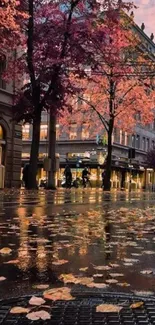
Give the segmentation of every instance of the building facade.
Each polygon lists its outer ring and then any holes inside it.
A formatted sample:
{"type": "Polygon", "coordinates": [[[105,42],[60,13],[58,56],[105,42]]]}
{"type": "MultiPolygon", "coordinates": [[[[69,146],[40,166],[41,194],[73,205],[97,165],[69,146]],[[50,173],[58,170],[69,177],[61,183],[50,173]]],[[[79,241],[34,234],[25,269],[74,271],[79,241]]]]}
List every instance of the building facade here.
{"type": "MultiPolygon", "coordinates": [[[[146,155],[149,150],[155,148],[155,121],[146,127],[137,126],[135,130],[134,134],[127,134],[127,133],[117,129],[114,130],[113,139],[112,168],[112,178],[111,176],[112,187],[117,188],[123,188],[121,187],[129,188],[130,177],[132,176],[132,188],[139,189],[151,185],[154,181],[154,174],[152,170],[147,168],[146,155]],[[129,148],[135,148],[135,158],[130,160],[128,159],[129,148]]],[[[60,167],[57,179],[59,185],[63,177],[64,170],[66,163],[69,163],[72,169],[73,177],[80,177],[85,165],[91,169],[91,179],[94,186],[101,186],[101,175],[104,165],[106,154],[106,139],[101,135],[96,134],[95,138],[90,140],[90,135],[88,129],[85,133],[85,126],[81,126],[81,129],[76,128],[76,123],[73,128],[70,129],[69,133],[64,133],[60,132],[60,126],[57,124],[57,140],[56,151],[59,155],[60,161],[60,167]]],[[[48,115],[43,112],[40,136],[39,160],[38,169],[38,181],[46,177],[46,173],[43,168],[44,159],[48,156],[48,115]]],[[[23,125],[23,140],[22,163],[23,166],[29,160],[30,154],[30,148],[32,133],[32,129],[31,125],[23,125]]]]}
{"type": "MultiPolygon", "coordinates": [[[[153,170],[147,168],[146,155],[149,150],[155,148],[155,121],[145,127],[141,126],[137,115],[137,125],[133,134],[129,134],[118,129],[114,129],[113,139],[112,166],[111,184],[113,188],[129,188],[130,182],[133,189],[138,189],[150,187],[155,183],[153,170]],[[129,148],[135,148],[135,158],[129,160],[128,156],[129,148]]],[[[105,160],[106,154],[106,140],[103,134],[96,134],[93,139],[90,137],[89,130],[85,124],[84,124],[78,129],[76,123],[71,125],[69,133],[61,133],[61,125],[57,125],[57,144],[56,151],[59,155],[60,159],[60,168],[57,174],[57,181],[60,185],[66,163],[69,163],[72,169],[73,177],[80,177],[84,166],[89,166],[91,170],[91,179],[94,186],[101,186],[101,175],[105,160]]],[[[48,153],[48,129],[49,119],[48,114],[44,112],[42,115],[42,120],[40,134],[39,162],[38,167],[38,181],[47,176],[43,169],[43,162],[48,153]]],[[[155,45],[153,41],[153,34],[150,38],[146,35],[142,23],[142,28],[140,28],[136,25],[134,25],[135,32],[138,34],[141,40],[141,46],[143,52],[147,50],[153,61],[155,58],[155,45]]],[[[22,162],[22,166],[29,160],[30,154],[30,149],[32,133],[32,127],[29,125],[23,125],[23,141],[22,162]]]]}
{"type": "Polygon", "coordinates": [[[7,187],[20,187],[21,181],[20,182],[21,166],[21,162],[22,140],[22,130],[21,125],[19,125],[13,121],[13,111],[12,113],[13,98],[14,80],[8,85],[2,78],[2,74],[6,63],[6,59],[1,58],[0,65],[0,188],[7,187]]]}

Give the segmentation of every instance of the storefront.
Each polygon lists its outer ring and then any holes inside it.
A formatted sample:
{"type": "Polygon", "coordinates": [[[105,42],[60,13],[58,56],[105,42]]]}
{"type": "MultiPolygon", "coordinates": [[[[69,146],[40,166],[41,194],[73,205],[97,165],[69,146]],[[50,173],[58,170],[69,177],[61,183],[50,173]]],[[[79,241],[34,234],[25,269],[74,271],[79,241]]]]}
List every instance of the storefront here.
{"type": "MultiPolygon", "coordinates": [[[[74,166],[70,165],[71,169],[72,175],[73,180],[78,179],[76,178],[82,179],[82,172],[84,168],[84,167],[88,166],[87,167],[90,173],[90,179],[92,187],[100,187],[102,182],[102,178],[101,175],[103,170],[98,166],[86,165],[82,165],[79,167],[74,166]]],[[[60,168],[59,175],[59,184],[60,186],[61,182],[64,178],[64,174],[65,166],[61,166],[60,168]]]]}
{"type": "MultiPolygon", "coordinates": [[[[124,161],[112,160],[111,187],[113,189],[129,189],[130,185],[132,190],[143,189],[146,183],[151,184],[154,180],[154,173],[152,173],[152,170],[145,170],[145,168],[136,164],[129,165],[128,161],[124,161]]],[[[79,157],[74,159],[68,157],[64,162],[60,161],[60,166],[59,170],[56,174],[56,185],[61,188],[61,184],[64,179],[64,172],[66,164],[70,164],[69,165],[71,169],[72,175],[73,180],[77,178],[82,178],[82,172],[85,167],[89,168],[90,174],[90,180],[93,187],[101,187],[102,181],[102,173],[104,169],[104,164],[100,165],[96,159],[93,160],[88,158],[83,158],[79,157]]],[[[39,185],[42,180],[47,180],[48,176],[47,172],[43,168],[43,160],[38,163],[38,171],[37,180],[39,185]]],[[[25,162],[26,164],[26,159],[25,162]]],[[[23,164],[24,166],[24,161],[23,164]]]]}
{"type": "Polygon", "coordinates": [[[131,183],[131,189],[134,190],[141,189],[144,187],[145,181],[145,168],[136,164],[129,164],[128,162],[118,161],[114,161],[112,165],[111,183],[111,187],[113,188],[122,189],[129,189],[131,183]]]}

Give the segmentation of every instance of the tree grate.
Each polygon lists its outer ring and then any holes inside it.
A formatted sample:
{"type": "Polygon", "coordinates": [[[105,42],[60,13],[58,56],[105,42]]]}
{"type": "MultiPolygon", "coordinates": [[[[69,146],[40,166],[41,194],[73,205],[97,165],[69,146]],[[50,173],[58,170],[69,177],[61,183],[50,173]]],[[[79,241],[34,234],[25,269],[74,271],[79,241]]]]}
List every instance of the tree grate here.
{"type": "Polygon", "coordinates": [[[32,322],[28,320],[25,315],[15,315],[10,313],[10,309],[15,306],[28,307],[28,302],[30,297],[25,297],[13,299],[6,300],[0,302],[0,324],[7,325],[25,325],[34,324],[38,325],[42,324],[47,325],[151,325],[155,324],[155,299],[126,295],[112,294],[111,292],[108,296],[108,293],[101,297],[76,297],[76,299],[72,301],[58,301],[54,302],[50,301],[47,301],[46,305],[50,306],[50,308],[44,307],[36,308],[35,310],[43,309],[47,311],[51,314],[51,319],[46,321],[41,320],[32,322]],[[104,303],[111,304],[116,304],[124,307],[119,313],[96,313],[96,306],[104,303]],[[143,301],[144,303],[142,307],[135,309],[131,309],[130,306],[131,304],[139,301],[143,301]]]}

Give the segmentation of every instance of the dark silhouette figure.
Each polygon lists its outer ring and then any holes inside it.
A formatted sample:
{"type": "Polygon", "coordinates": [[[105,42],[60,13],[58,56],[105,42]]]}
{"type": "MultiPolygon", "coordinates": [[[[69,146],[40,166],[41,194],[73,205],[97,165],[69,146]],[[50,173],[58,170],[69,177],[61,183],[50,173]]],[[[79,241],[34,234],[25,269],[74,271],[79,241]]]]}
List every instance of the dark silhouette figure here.
{"type": "Polygon", "coordinates": [[[83,187],[86,188],[86,186],[88,183],[91,187],[91,183],[89,179],[90,172],[88,170],[86,166],[82,172],[82,175],[83,187]]]}
{"type": "Polygon", "coordinates": [[[29,171],[29,164],[25,164],[24,168],[23,169],[23,181],[26,189],[28,189],[28,185],[29,171]]]}
{"type": "Polygon", "coordinates": [[[66,188],[71,188],[72,180],[72,175],[71,170],[69,166],[70,165],[66,165],[64,173],[66,180],[66,188]]]}

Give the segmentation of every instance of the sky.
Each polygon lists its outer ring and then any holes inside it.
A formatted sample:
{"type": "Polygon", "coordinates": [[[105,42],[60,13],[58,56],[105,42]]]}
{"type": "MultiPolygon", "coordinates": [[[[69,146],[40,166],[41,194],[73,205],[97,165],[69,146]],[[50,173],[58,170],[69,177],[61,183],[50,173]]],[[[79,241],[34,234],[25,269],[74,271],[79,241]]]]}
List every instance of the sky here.
{"type": "Polygon", "coordinates": [[[155,0],[134,0],[134,4],[138,7],[135,11],[135,21],[140,27],[143,21],[145,25],[145,31],[148,36],[150,36],[152,32],[153,32],[155,36],[155,0]]]}

